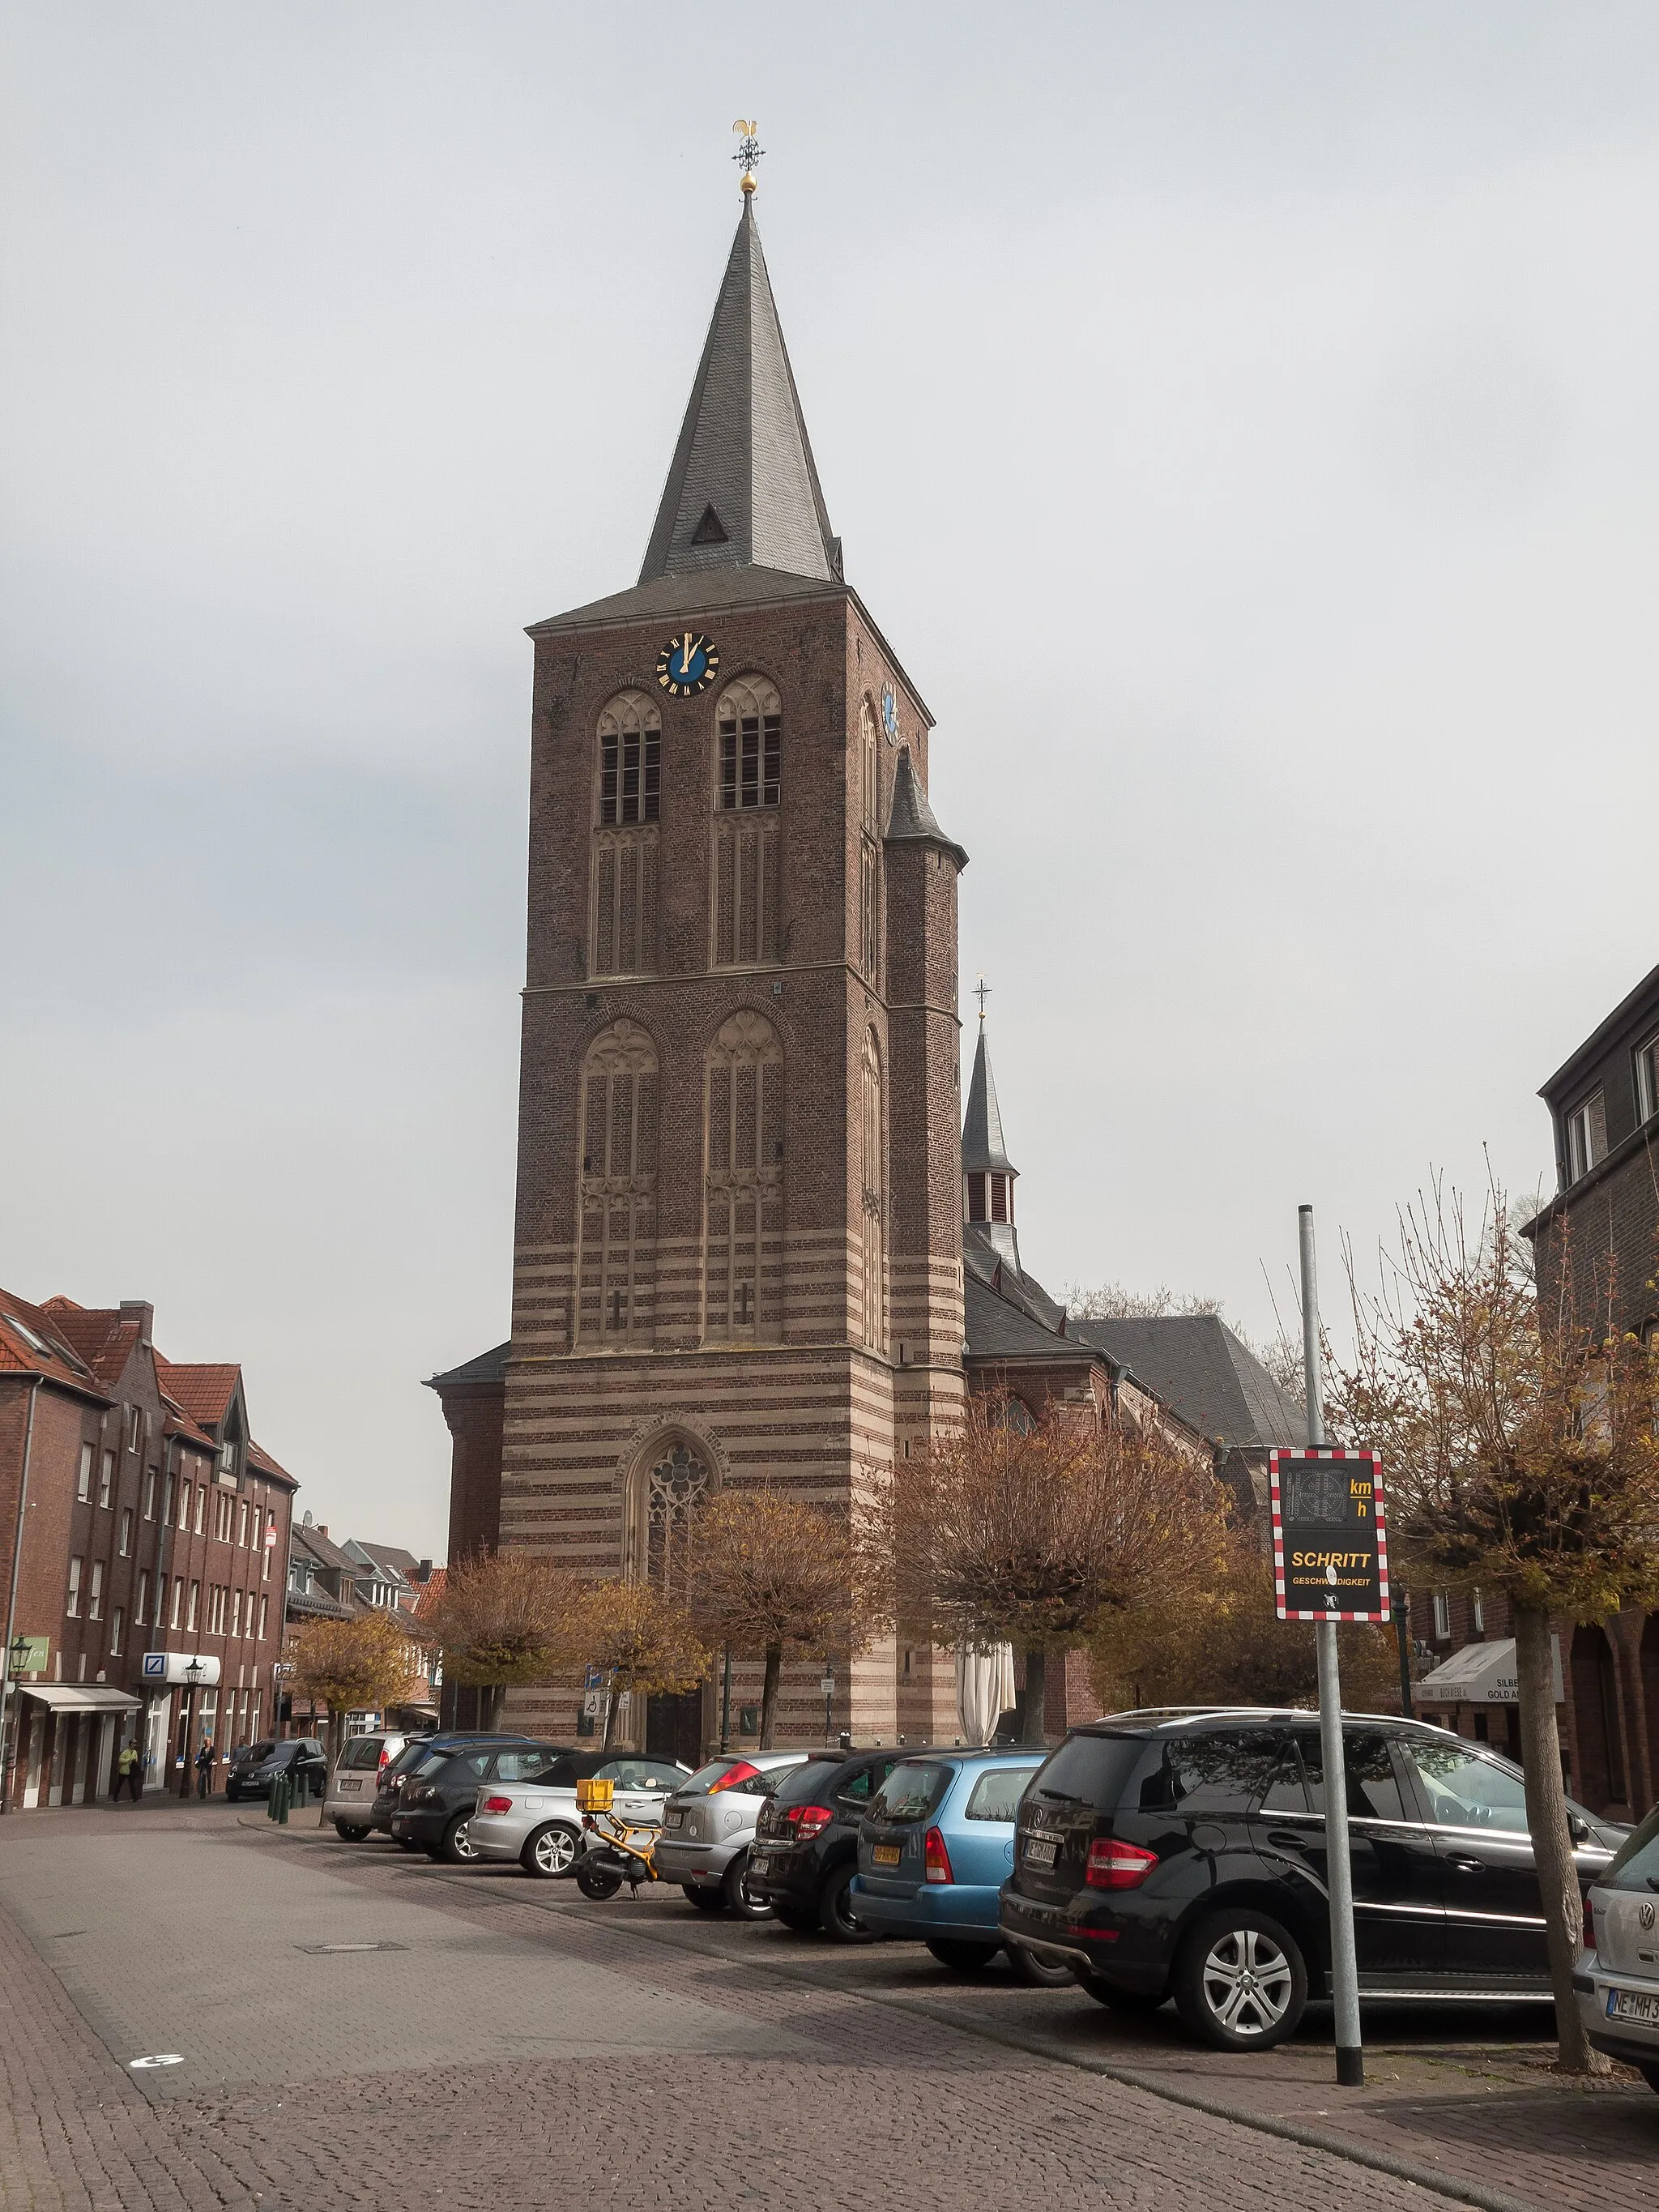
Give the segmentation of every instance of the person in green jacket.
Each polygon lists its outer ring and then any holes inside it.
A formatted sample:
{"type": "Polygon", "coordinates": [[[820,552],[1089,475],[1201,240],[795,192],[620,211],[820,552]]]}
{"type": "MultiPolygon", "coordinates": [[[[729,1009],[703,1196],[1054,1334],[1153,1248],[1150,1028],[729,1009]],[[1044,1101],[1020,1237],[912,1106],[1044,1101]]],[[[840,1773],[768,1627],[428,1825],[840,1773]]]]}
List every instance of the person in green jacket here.
{"type": "Polygon", "coordinates": [[[115,1778],[112,1790],[112,1802],[118,1801],[123,1785],[128,1788],[132,1802],[137,1802],[141,1795],[143,1775],[141,1753],[134,1744],[128,1742],[123,1746],[117,1758],[115,1778]]]}

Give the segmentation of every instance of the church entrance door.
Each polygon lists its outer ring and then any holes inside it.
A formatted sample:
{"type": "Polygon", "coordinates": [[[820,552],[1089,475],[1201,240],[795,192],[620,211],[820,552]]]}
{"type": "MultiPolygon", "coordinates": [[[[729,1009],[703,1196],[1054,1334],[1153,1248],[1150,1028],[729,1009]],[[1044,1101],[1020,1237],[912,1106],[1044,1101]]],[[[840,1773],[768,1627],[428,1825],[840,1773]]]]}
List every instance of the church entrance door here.
{"type": "Polygon", "coordinates": [[[673,1758],[692,1769],[700,1764],[702,1753],[703,1692],[700,1688],[681,1694],[657,1694],[647,1700],[645,1750],[648,1755],[673,1758]]]}

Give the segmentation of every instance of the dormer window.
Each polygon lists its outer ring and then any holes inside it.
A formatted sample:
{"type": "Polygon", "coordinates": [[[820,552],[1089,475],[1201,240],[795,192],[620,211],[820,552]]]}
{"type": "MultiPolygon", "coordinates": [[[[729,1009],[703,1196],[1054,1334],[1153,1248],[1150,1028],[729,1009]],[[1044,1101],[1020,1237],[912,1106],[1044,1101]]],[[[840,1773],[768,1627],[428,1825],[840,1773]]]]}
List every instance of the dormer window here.
{"type": "Polygon", "coordinates": [[[1606,1156],[1607,1146],[1605,1103],[1602,1092],[1598,1089],[1568,1115],[1566,1127],[1566,1165],[1569,1182],[1577,1182],[1606,1156]]]}

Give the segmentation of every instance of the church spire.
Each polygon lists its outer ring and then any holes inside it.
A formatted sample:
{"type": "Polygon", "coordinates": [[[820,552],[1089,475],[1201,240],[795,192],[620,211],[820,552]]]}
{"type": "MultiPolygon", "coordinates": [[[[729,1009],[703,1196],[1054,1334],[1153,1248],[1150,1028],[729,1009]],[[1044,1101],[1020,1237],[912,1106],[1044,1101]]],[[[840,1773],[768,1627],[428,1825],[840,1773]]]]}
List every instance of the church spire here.
{"type": "Polygon", "coordinates": [[[841,543],[831,532],[775,307],[755,217],[753,161],[760,154],[747,124],[742,211],[639,580],[755,566],[830,581],[842,578],[841,543]]]}
{"type": "Polygon", "coordinates": [[[978,1237],[1018,1274],[1020,1269],[1015,1224],[1013,1184],[1018,1174],[1007,1156],[985,1030],[984,998],[989,992],[981,978],[980,1028],[963,1130],[962,1143],[965,1237],[978,1237]]]}

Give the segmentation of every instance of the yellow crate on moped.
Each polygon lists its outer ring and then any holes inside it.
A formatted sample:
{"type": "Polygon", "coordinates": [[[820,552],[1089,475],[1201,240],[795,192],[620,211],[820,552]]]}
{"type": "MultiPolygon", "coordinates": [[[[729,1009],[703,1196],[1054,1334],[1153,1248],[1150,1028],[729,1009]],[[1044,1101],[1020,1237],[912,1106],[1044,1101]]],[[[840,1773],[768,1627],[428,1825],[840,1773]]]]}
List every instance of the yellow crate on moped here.
{"type": "Polygon", "coordinates": [[[615,1780],[607,1777],[578,1779],[576,1785],[576,1800],[579,1811],[584,1814],[609,1814],[613,1808],[615,1780]]]}

